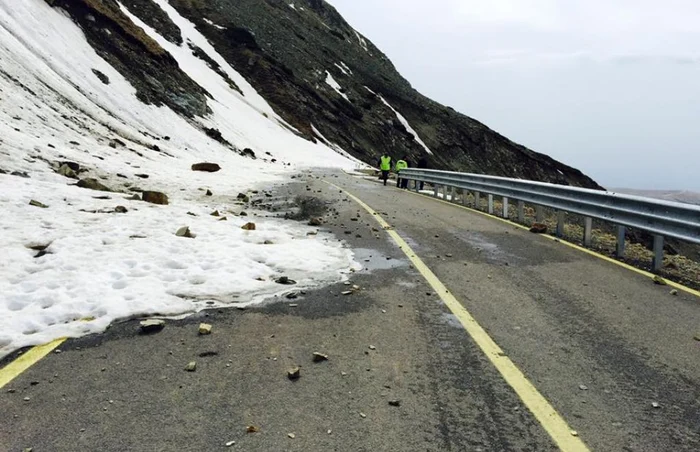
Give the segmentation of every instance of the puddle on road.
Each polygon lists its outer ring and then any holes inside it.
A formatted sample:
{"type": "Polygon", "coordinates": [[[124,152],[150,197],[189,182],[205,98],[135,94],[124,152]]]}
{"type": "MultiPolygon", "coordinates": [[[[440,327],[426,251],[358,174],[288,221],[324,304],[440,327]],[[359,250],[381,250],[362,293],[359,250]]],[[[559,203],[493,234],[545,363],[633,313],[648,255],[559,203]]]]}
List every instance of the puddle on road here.
{"type": "Polygon", "coordinates": [[[401,259],[395,259],[387,256],[378,250],[365,248],[354,248],[355,260],[362,265],[363,269],[359,272],[369,272],[377,270],[387,270],[404,267],[408,267],[408,261],[401,259]]]}
{"type": "Polygon", "coordinates": [[[491,263],[498,263],[520,261],[520,257],[504,250],[497,244],[489,241],[488,238],[481,234],[467,231],[453,231],[453,233],[456,237],[472,246],[474,249],[479,250],[484,258],[491,263]]]}

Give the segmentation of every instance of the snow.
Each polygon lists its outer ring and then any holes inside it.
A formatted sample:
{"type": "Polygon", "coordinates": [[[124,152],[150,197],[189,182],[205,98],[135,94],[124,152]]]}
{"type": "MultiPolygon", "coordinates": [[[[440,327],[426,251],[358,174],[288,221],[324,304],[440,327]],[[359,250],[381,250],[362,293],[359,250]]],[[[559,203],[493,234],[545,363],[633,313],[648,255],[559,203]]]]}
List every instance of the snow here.
{"type": "Polygon", "coordinates": [[[402,115],[387,102],[384,98],[373,91],[369,88],[365,86],[368,91],[378,96],[382,102],[394,112],[397,118],[406,129],[414,138],[417,143],[423,147],[428,154],[433,155],[433,153],[423,141],[419,136],[417,132],[413,129],[403,115],[402,115]]]}
{"type": "Polygon", "coordinates": [[[340,95],[348,101],[350,101],[346,94],[341,91],[341,87],[333,77],[328,70],[326,73],[327,77],[326,75],[325,83],[332,87],[339,95],[340,95]]]}
{"type": "Polygon", "coordinates": [[[208,24],[220,30],[224,30],[227,28],[222,26],[221,26],[206,18],[202,19],[208,24]]]}
{"type": "Polygon", "coordinates": [[[317,145],[296,136],[246,80],[225,62],[200,33],[164,0],[155,0],[181,29],[184,37],[201,48],[239,85],[244,94],[238,93],[187,48],[172,44],[134,17],[134,21],[175,57],[182,69],[216,98],[208,101],[213,113],[205,118],[184,119],[167,108],[142,104],[130,83],[94,52],[77,26],[60,10],[38,0],[0,4],[0,169],[29,173],[30,179],[0,174],[0,250],[0,358],[21,347],[43,343],[55,338],[100,332],[116,319],[153,314],[178,316],[212,306],[257,303],[289,289],[273,283],[276,276],[285,275],[300,282],[294,289],[343,280],[355,265],[352,252],[333,236],[306,234],[314,230],[302,224],[263,217],[264,213],[246,209],[250,217],[237,217],[242,207],[235,203],[236,194],[255,189],[269,189],[309,165],[354,169],[359,163],[325,138],[317,145]],[[71,160],[90,170],[80,177],[96,177],[109,186],[128,193],[125,182],[169,194],[170,206],[158,206],[126,199],[128,194],[96,192],[72,186],[73,181],[55,173],[48,163],[71,160]],[[252,161],[202,134],[201,126],[215,127],[237,148],[251,147],[260,158],[252,161]],[[202,161],[218,162],[223,170],[210,174],[190,171],[190,164],[202,161]],[[175,237],[175,231],[187,224],[198,237],[194,239],[175,237]],[[101,83],[91,71],[95,68],[109,77],[110,85],[101,83]],[[257,223],[257,231],[244,231],[239,227],[248,220],[257,223]],[[35,245],[48,245],[47,254],[36,259],[35,245]],[[27,205],[32,198],[49,206],[45,209],[27,205]],[[126,214],[108,213],[121,204],[129,210],[126,214]],[[112,138],[119,138],[126,146],[109,147],[112,138]],[[209,215],[218,209],[228,222],[209,215]],[[214,196],[204,196],[203,188],[212,189],[214,196]],[[263,161],[262,157],[278,159],[276,164],[263,161]],[[142,172],[149,175],[148,180],[134,177],[142,172]],[[106,194],[112,199],[95,199],[106,194]]]}
{"type": "Polygon", "coordinates": [[[365,51],[369,51],[368,48],[366,41],[356,30],[353,30],[361,46],[365,51]]]}
{"type": "Polygon", "coordinates": [[[334,63],[334,64],[344,75],[348,76],[352,75],[352,71],[344,64],[346,63],[341,62],[340,64],[334,63]]]}
{"type": "Polygon", "coordinates": [[[290,5],[289,3],[289,7],[295,10],[296,10],[296,8],[294,4],[295,3],[291,3],[290,5]]]}

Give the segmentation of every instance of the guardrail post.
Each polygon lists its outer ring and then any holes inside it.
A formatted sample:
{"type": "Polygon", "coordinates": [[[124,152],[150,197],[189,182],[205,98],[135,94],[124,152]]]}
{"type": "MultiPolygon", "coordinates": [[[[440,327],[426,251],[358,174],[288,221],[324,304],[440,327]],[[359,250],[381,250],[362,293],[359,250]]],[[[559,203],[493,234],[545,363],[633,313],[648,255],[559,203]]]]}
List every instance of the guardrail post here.
{"type": "Polygon", "coordinates": [[[463,189],[462,200],[462,204],[463,206],[467,206],[467,202],[469,191],[465,189],[463,189]]]}
{"type": "Polygon", "coordinates": [[[592,244],[592,218],[588,217],[584,217],[584,224],[583,243],[585,247],[590,247],[592,244]]]}
{"type": "Polygon", "coordinates": [[[502,217],[507,219],[509,216],[509,198],[508,198],[504,196],[503,199],[503,206],[502,217]]]}
{"type": "Polygon", "coordinates": [[[475,209],[480,210],[481,210],[480,193],[479,191],[475,191],[475,209]]]}
{"type": "Polygon", "coordinates": [[[438,198],[439,189],[439,185],[435,184],[433,185],[434,189],[434,194],[432,195],[436,198],[438,198]]]}
{"type": "Polygon", "coordinates": [[[659,271],[663,266],[664,237],[660,235],[654,235],[653,248],[654,256],[652,262],[652,267],[653,271],[659,271]]]}
{"type": "Polygon", "coordinates": [[[543,206],[540,205],[536,205],[535,210],[536,210],[535,221],[537,223],[542,223],[544,217],[544,213],[543,206]]]}
{"type": "Polygon", "coordinates": [[[524,223],[524,208],[525,204],[524,201],[519,200],[517,206],[517,210],[518,222],[520,223],[524,223]]]}
{"type": "Polygon", "coordinates": [[[625,246],[626,226],[617,225],[617,235],[616,256],[623,259],[625,251],[625,246]]]}
{"type": "Polygon", "coordinates": [[[456,194],[456,189],[453,185],[451,188],[450,201],[452,202],[456,202],[455,196],[456,194]]]}
{"type": "Polygon", "coordinates": [[[566,212],[561,210],[557,212],[557,220],[556,233],[557,237],[563,237],[564,235],[564,226],[566,218],[566,212]]]}
{"type": "Polygon", "coordinates": [[[494,212],[493,194],[488,194],[488,212],[489,214],[493,214],[494,212]]]}

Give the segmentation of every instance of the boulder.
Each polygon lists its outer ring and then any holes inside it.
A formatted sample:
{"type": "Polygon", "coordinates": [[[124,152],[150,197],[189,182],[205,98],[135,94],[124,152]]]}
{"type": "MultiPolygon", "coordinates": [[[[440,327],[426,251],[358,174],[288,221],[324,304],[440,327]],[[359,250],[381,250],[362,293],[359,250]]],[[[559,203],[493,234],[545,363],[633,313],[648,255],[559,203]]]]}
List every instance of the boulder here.
{"type": "Polygon", "coordinates": [[[241,229],[248,230],[256,230],[256,226],[255,223],[249,222],[247,223],[241,227],[241,229]]]}
{"type": "Polygon", "coordinates": [[[324,223],[323,222],[322,218],[318,217],[313,217],[315,218],[311,218],[308,223],[309,226],[320,226],[324,223]]]}
{"type": "Polygon", "coordinates": [[[543,234],[547,233],[547,225],[540,223],[535,223],[530,227],[530,232],[534,233],[543,234]]]}
{"type": "Polygon", "coordinates": [[[64,165],[61,165],[57,172],[59,174],[65,177],[76,179],[78,178],[77,173],[67,165],[63,164],[64,165]]]}
{"type": "Polygon", "coordinates": [[[204,162],[200,163],[192,164],[191,168],[193,171],[212,172],[216,172],[220,170],[221,168],[218,164],[214,163],[211,163],[204,162]]]}
{"type": "Polygon", "coordinates": [[[245,148],[241,153],[242,156],[247,157],[254,159],[256,159],[256,157],[255,153],[252,149],[248,148],[245,148]]]}
{"type": "Polygon", "coordinates": [[[212,329],[212,325],[204,323],[200,323],[198,331],[200,335],[207,335],[211,334],[212,329]]]}
{"type": "Polygon", "coordinates": [[[165,326],[165,321],[158,319],[148,319],[140,322],[140,331],[144,334],[150,334],[158,332],[162,330],[165,326]]]}
{"type": "Polygon", "coordinates": [[[242,201],[246,203],[247,203],[251,200],[250,199],[247,195],[243,193],[239,193],[237,196],[237,199],[242,201]]]}
{"type": "Polygon", "coordinates": [[[66,162],[59,162],[59,167],[66,165],[67,166],[72,170],[76,172],[76,173],[80,171],[80,165],[77,163],[69,161],[64,161],[66,162]]]}
{"type": "Polygon", "coordinates": [[[78,187],[99,191],[105,191],[109,192],[114,191],[97,180],[93,178],[87,178],[85,179],[81,179],[77,184],[78,187]]]}
{"type": "Polygon", "coordinates": [[[164,193],[153,191],[142,191],[142,197],[143,201],[155,204],[164,205],[168,205],[168,197],[164,193]]]}
{"type": "Polygon", "coordinates": [[[128,211],[128,209],[126,207],[119,205],[117,207],[116,205],[114,212],[117,213],[127,213],[128,211]]]}
{"type": "Polygon", "coordinates": [[[206,194],[205,192],[206,196],[213,196],[213,194],[211,190],[207,189],[206,194]]]}
{"type": "Polygon", "coordinates": [[[183,226],[177,230],[175,234],[177,237],[194,238],[196,236],[192,234],[188,226],[183,226]]]}

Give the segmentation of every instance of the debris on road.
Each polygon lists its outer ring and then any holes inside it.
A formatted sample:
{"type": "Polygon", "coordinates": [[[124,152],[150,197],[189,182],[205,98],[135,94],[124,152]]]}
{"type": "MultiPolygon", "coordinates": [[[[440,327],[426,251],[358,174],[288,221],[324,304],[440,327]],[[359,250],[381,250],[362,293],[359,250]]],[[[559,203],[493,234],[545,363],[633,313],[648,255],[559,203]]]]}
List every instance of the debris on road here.
{"type": "Polygon", "coordinates": [[[212,329],[212,325],[204,323],[200,323],[198,333],[199,331],[199,335],[207,335],[211,334],[212,329]]]}
{"type": "Polygon", "coordinates": [[[287,436],[291,439],[295,439],[296,435],[293,433],[288,433],[287,436]]]}
{"type": "Polygon", "coordinates": [[[230,442],[226,442],[225,445],[226,447],[230,447],[236,444],[236,442],[234,441],[228,441],[230,442]]]}
{"type": "Polygon", "coordinates": [[[365,413],[361,412],[359,414],[361,418],[365,418],[367,417],[365,413]]]}
{"type": "Polygon", "coordinates": [[[373,345],[369,345],[369,349],[372,350],[376,350],[376,347],[373,345]]]}
{"type": "Polygon", "coordinates": [[[259,427],[253,425],[249,425],[248,427],[247,425],[246,432],[249,433],[255,433],[260,431],[259,427]]]}
{"type": "Polygon", "coordinates": [[[343,290],[342,295],[348,296],[346,295],[350,295],[354,292],[351,290],[349,291],[344,291],[343,290]]]}
{"type": "Polygon", "coordinates": [[[668,284],[667,283],[666,280],[661,277],[657,275],[655,277],[654,275],[653,281],[655,284],[664,286],[668,284]]]}
{"type": "Polygon", "coordinates": [[[193,372],[196,371],[196,362],[194,361],[188,363],[184,370],[189,372],[193,372]]]}
{"type": "Polygon", "coordinates": [[[540,234],[545,234],[547,231],[547,225],[545,224],[539,223],[535,223],[530,227],[529,231],[533,233],[540,234]]]}
{"type": "Polygon", "coordinates": [[[397,399],[393,400],[391,400],[387,403],[391,406],[398,407],[402,406],[401,405],[401,401],[397,399]]]}
{"type": "Polygon", "coordinates": [[[660,404],[657,402],[652,402],[652,404],[651,404],[653,408],[660,408],[660,404]]]}
{"type": "Polygon", "coordinates": [[[329,360],[328,355],[326,355],[318,352],[314,352],[313,355],[313,362],[321,362],[329,360]]]}
{"type": "Polygon", "coordinates": [[[288,370],[287,375],[290,380],[296,380],[300,378],[300,368],[297,366],[288,370]]]}
{"type": "Polygon", "coordinates": [[[140,329],[143,334],[149,334],[158,332],[162,330],[165,326],[165,321],[158,319],[148,319],[140,322],[140,329]]]}
{"type": "Polygon", "coordinates": [[[677,289],[673,289],[669,292],[671,296],[676,296],[678,295],[678,291],[677,289]]]}
{"type": "Polygon", "coordinates": [[[571,430],[570,432],[572,436],[577,437],[579,436],[578,432],[574,430],[571,430]]]}

